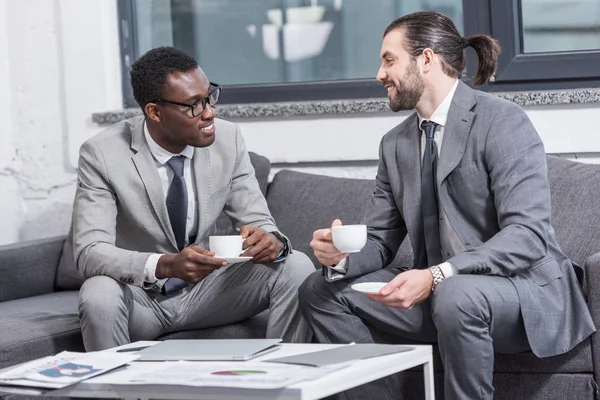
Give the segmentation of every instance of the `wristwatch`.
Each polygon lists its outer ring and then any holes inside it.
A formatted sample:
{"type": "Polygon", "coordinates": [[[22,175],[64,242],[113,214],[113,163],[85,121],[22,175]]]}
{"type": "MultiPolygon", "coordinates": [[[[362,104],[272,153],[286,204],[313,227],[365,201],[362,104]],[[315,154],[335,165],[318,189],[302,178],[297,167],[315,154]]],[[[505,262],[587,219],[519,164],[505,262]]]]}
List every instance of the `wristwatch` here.
{"type": "Polygon", "coordinates": [[[270,233],[278,239],[283,244],[284,248],[280,256],[281,257],[286,257],[289,253],[289,249],[288,242],[286,239],[280,232],[276,231],[271,231],[273,232],[268,232],[270,233]]]}
{"type": "Polygon", "coordinates": [[[434,291],[437,286],[445,277],[440,267],[436,265],[428,268],[431,273],[433,277],[433,281],[431,290],[434,291]]]}

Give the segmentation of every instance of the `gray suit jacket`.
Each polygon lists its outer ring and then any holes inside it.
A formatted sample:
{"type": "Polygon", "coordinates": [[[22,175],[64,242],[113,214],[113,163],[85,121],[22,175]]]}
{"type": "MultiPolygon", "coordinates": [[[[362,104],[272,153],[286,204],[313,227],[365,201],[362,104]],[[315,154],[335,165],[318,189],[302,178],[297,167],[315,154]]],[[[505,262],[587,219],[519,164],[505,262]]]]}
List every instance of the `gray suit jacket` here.
{"type": "MultiPolygon", "coordinates": [[[[523,110],[515,104],[470,88],[460,82],[451,104],[439,160],[437,176],[440,202],[466,251],[448,259],[463,274],[486,274],[504,276],[512,281],[519,295],[524,323],[533,352],[541,357],[564,353],[595,331],[594,326],[571,263],[559,248],[550,221],[550,197],[545,152],[540,138],[523,110]]],[[[381,142],[376,188],[366,212],[365,222],[368,226],[368,242],[362,252],[350,256],[348,272],[345,279],[362,275],[386,266],[392,261],[407,233],[415,255],[414,268],[425,268],[426,253],[422,239],[420,165],[420,134],[416,112],[385,135],[381,142]]]]}
{"type": "MultiPolygon", "coordinates": [[[[178,251],[175,237],[170,224],[163,191],[157,169],[143,133],[144,117],[137,117],[116,124],[85,142],[80,149],[78,184],[73,213],[73,237],[76,266],[84,277],[105,275],[127,284],[142,286],[145,262],[151,253],[174,253],[178,251]]],[[[268,231],[277,230],[255,176],[241,133],[235,124],[215,118],[216,140],[210,147],[195,149],[192,164],[197,191],[198,228],[196,242],[201,247],[208,248],[208,236],[214,233],[216,217],[223,211],[233,220],[237,229],[244,225],[258,226],[268,231]]]]}

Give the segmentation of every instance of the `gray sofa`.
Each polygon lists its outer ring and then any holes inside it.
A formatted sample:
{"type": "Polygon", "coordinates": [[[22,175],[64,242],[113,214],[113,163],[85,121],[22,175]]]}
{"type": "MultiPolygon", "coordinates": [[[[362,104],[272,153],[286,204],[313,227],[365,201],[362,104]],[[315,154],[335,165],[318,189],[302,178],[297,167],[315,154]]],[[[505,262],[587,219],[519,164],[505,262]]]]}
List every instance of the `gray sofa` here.
{"type": "MultiPolygon", "coordinates": [[[[70,243],[64,238],[53,238],[0,247],[0,368],[63,350],[83,351],[77,315],[77,289],[81,283],[73,265],[70,243]]],[[[262,157],[252,154],[251,158],[273,215],[280,229],[289,236],[295,248],[308,254],[317,265],[308,244],[315,229],[328,226],[336,216],[346,223],[360,222],[366,200],[374,188],[373,180],[334,178],[284,170],[277,173],[267,191],[267,180],[271,164],[262,157]]],[[[548,161],[552,201],[552,221],[562,248],[571,259],[584,266],[586,271],[586,290],[590,309],[595,322],[600,327],[600,166],[581,164],[549,156],[548,161]]],[[[566,355],[540,360],[530,353],[508,356],[499,354],[496,359],[494,382],[497,399],[593,399],[597,397],[600,368],[600,345],[595,334],[566,355]]],[[[266,312],[238,324],[202,330],[172,333],[164,337],[176,338],[263,337],[265,333],[266,312]]],[[[405,399],[423,399],[423,379],[421,370],[413,370],[400,374],[405,399]]],[[[409,243],[405,240],[394,262],[403,265],[411,265],[412,256],[409,243]]],[[[441,374],[443,369],[439,357],[435,361],[438,398],[442,398],[441,374]]],[[[372,331],[379,341],[401,343],[392,333],[372,331]]],[[[219,232],[231,231],[230,221],[221,217],[216,225],[219,232]]]]}

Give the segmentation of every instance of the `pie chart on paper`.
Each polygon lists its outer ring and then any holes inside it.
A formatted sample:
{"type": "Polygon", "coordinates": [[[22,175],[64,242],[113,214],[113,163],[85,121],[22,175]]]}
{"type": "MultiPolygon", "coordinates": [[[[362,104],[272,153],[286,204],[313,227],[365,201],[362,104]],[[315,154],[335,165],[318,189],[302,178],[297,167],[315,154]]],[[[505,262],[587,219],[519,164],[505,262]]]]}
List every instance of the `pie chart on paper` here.
{"type": "Polygon", "coordinates": [[[248,370],[233,370],[229,371],[221,371],[213,372],[210,374],[215,375],[234,375],[232,376],[247,375],[266,374],[267,372],[266,371],[248,370]]]}

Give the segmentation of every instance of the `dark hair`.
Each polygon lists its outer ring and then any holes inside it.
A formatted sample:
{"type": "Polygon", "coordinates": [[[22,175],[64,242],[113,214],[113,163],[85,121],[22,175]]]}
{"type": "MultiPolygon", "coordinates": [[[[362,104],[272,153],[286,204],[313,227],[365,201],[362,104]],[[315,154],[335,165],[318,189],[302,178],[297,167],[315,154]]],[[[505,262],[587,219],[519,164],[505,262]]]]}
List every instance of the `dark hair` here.
{"type": "Polygon", "coordinates": [[[188,72],[199,67],[198,63],[193,57],[182,51],[173,47],[158,47],[147,52],[141,57],[133,63],[130,74],[130,79],[134,97],[137,102],[143,110],[145,105],[154,100],[161,98],[164,85],[168,75],[174,72],[188,72]]]}
{"type": "Polygon", "coordinates": [[[496,71],[498,62],[498,56],[501,50],[498,42],[489,35],[479,34],[470,36],[464,41],[451,19],[440,13],[433,11],[422,11],[406,15],[395,20],[385,30],[384,37],[390,32],[397,29],[402,29],[405,37],[406,49],[413,57],[417,57],[428,47],[441,57],[443,72],[452,77],[459,78],[466,65],[466,58],[463,50],[469,46],[473,47],[478,57],[478,65],[476,74],[473,79],[473,84],[477,86],[484,84],[492,78],[496,71]]]}

